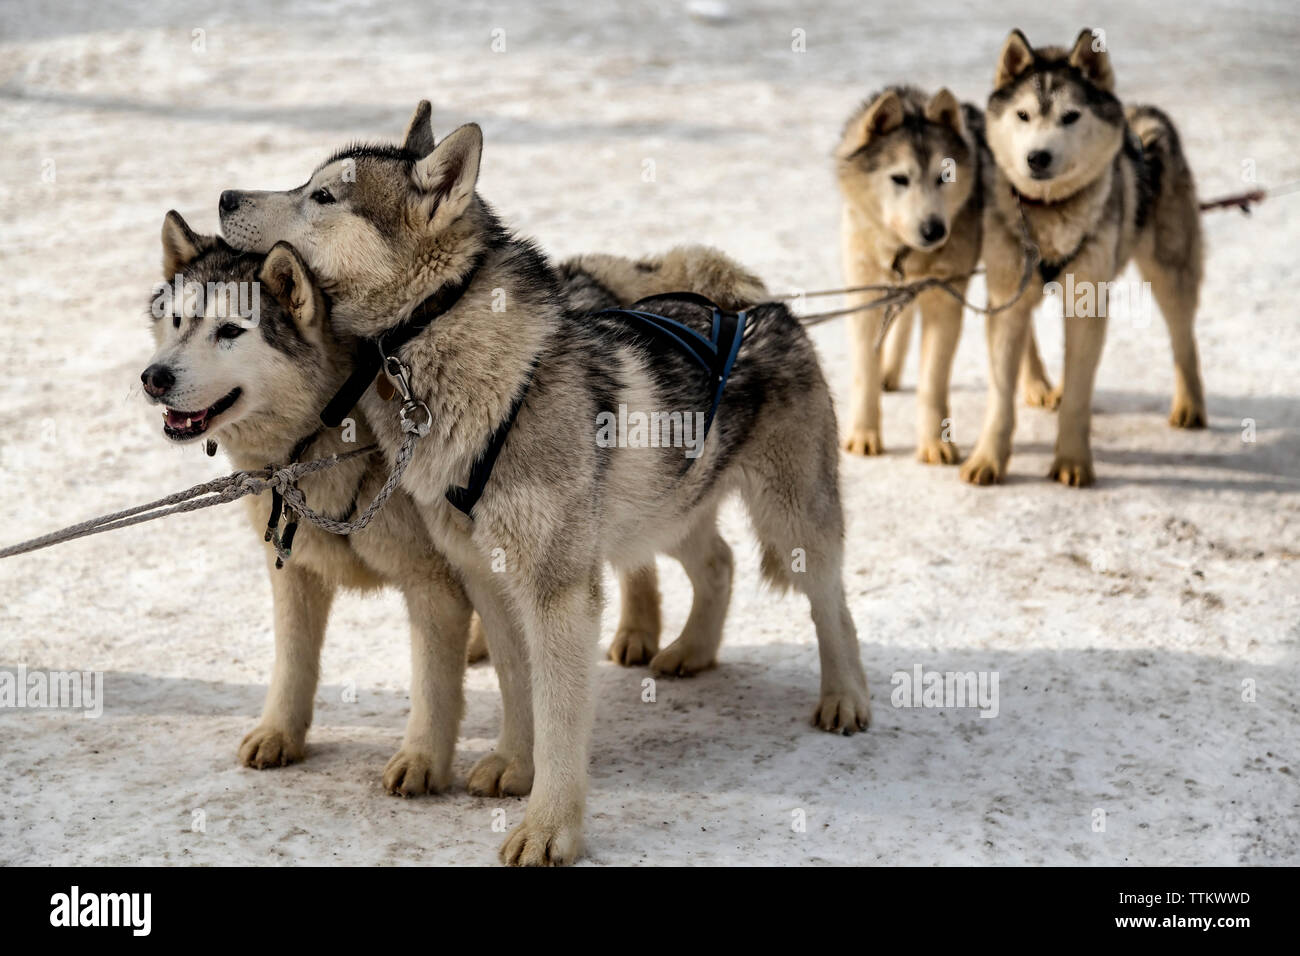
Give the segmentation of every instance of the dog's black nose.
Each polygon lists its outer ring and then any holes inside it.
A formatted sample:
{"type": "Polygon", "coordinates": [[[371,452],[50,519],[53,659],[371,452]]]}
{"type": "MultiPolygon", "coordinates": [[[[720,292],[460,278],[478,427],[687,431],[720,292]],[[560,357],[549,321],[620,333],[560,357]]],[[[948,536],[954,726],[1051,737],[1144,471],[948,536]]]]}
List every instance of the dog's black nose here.
{"type": "Polygon", "coordinates": [[[239,192],[232,190],[224,190],[219,197],[219,211],[222,213],[228,213],[233,211],[239,206],[241,199],[239,192]]]}
{"type": "Polygon", "coordinates": [[[1052,155],[1049,151],[1043,150],[1035,150],[1028,153],[1026,160],[1031,171],[1038,172],[1044,171],[1050,167],[1053,159],[1052,155]]]}
{"type": "Polygon", "coordinates": [[[938,217],[930,217],[924,222],[920,228],[920,233],[923,240],[928,243],[933,243],[943,239],[946,234],[946,226],[938,217]]]}
{"type": "Polygon", "coordinates": [[[146,393],[153,397],[159,397],[167,392],[174,384],[174,375],[168,367],[160,364],[152,364],[142,373],[141,378],[146,393]]]}

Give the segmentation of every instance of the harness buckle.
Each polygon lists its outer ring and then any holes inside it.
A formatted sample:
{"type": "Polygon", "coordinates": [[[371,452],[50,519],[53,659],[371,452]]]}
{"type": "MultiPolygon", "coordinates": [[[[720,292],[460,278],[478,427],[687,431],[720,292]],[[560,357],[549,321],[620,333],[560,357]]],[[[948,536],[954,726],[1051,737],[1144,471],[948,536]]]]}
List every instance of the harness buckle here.
{"type": "Polygon", "coordinates": [[[383,369],[385,374],[394,384],[403,401],[399,411],[399,417],[403,432],[423,437],[430,432],[432,421],[432,414],[426,403],[414,398],[409,375],[409,369],[397,356],[385,355],[383,359],[383,369]],[[422,421],[415,420],[416,413],[422,414],[422,421]]]}

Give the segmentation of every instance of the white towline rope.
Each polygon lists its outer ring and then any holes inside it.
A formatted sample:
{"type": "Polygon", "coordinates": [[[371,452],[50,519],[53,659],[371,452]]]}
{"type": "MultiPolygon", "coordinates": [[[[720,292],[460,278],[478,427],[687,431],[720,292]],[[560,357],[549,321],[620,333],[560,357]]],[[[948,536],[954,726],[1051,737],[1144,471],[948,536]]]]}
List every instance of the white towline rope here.
{"type": "MultiPolygon", "coordinates": [[[[364,511],[351,521],[340,521],[310,509],[296,483],[302,477],[379,451],[378,446],[372,445],[341,454],[276,468],[272,466],[256,471],[240,471],[200,484],[149,503],[104,515],[0,550],[0,559],[39,550],[66,541],[130,526],[175,514],[195,511],[235,501],[247,495],[278,491],[291,509],[314,526],[335,535],[349,535],[366,527],[396,489],[411,458],[418,434],[408,433],[399,451],[387,481],[364,511]]],[[[282,559],[289,556],[277,543],[277,551],[282,559]]]]}

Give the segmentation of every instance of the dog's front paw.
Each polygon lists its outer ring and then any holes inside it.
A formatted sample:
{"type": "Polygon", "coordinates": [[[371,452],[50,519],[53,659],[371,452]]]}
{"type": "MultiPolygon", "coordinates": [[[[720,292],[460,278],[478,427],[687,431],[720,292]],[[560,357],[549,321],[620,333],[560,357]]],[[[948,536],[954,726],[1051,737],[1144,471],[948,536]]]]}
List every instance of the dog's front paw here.
{"type": "Polygon", "coordinates": [[[878,429],[870,429],[860,428],[854,430],[843,442],[842,448],[851,454],[867,456],[874,456],[883,454],[884,448],[878,429]]]}
{"type": "Polygon", "coordinates": [[[1096,481],[1091,456],[1071,456],[1058,453],[1055,457],[1049,472],[1048,477],[1065,485],[1073,487],[1084,487],[1091,486],[1096,481]]]}
{"type": "Polygon", "coordinates": [[[532,761],[519,758],[510,759],[494,751],[479,760],[470,772],[466,788],[471,795],[485,797],[518,796],[527,795],[531,790],[534,772],[532,761]]]}
{"type": "Polygon", "coordinates": [[[543,822],[533,819],[526,813],[524,821],[509,833],[499,852],[501,862],[513,866],[556,866],[567,865],[575,861],[582,852],[582,841],[581,810],[566,815],[571,819],[554,822],[543,822]]]}
{"type": "Polygon", "coordinates": [[[927,464],[956,464],[960,459],[959,450],[954,443],[935,438],[926,440],[920,443],[917,452],[917,457],[920,462],[927,464]]]}
{"type": "Polygon", "coordinates": [[[241,742],[239,749],[240,764],[257,769],[285,766],[303,759],[305,752],[305,745],[303,741],[280,729],[269,725],[260,725],[246,735],[241,742]]]}
{"type": "Polygon", "coordinates": [[[1025,404],[1031,407],[1041,407],[1051,410],[1055,410],[1059,407],[1063,392],[1060,386],[1054,387],[1045,379],[1036,379],[1022,382],[1022,393],[1025,404]]]}
{"type": "Polygon", "coordinates": [[[383,786],[388,793],[407,797],[440,793],[451,784],[451,767],[439,767],[431,754],[403,747],[388,761],[383,776],[383,786]]]}
{"type": "Polygon", "coordinates": [[[635,627],[621,627],[616,633],[609,650],[609,658],[622,666],[634,666],[647,663],[658,652],[658,635],[647,630],[635,627]]]}
{"type": "Polygon", "coordinates": [[[881,381],[882,390],[886,392],[893,392],[898,390],[901,385],[901,370],[890,370],[883,373],[881,381]]]}
{"type": "Polygon", "coordinates": [[[1174,400],[1169,418],[1170,425],[1179,428],[1198,429],[1207,427],[1208,419],[1206,409],[1203,402],[1199,402],[1185,396],[1180,396],[1174,400]]]}
{"type": "Polygon", "coordinates": [[[868,729],[870,722],[870,703],[869,694],[865,685],[860,689],[827,691],[823,691],[812,720],[814,726],[826,731],[847,736],[868,729]]]}
{"type": "Polygon", "coordinates": [[[960,474],[962,480],[975,485],[987,486],[1001,481],[1005,474],[1006,466],[1006,459],[999,457],[977,448],[961,467],[960,474]]]}

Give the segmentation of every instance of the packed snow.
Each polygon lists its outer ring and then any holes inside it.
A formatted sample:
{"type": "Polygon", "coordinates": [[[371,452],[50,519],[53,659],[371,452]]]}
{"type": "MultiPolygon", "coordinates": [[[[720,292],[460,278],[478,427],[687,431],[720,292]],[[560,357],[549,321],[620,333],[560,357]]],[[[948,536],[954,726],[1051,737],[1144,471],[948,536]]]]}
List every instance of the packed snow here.
{"type": "MultiPolygon", "coordinates": [[[[742,509],[728,506],[722,527],[738,558],[721,666],[693,679],[657,681],[654,702],[642,702],[646,670],[599,664],[585,861],[596,864],[1267,864],[1300,862],[1300,708],[1300,322],[1287,297],[1299,281],[1300,193],[1269,200],[1249,219],[1232,210],[1206,217],[1208,264],[1198,328],[1212,427],[1201,432],[1166,426],[1173,369],[1162,321],[1112,320],[1094,404],[1098,487],[1080,492],[1045,481],[1056,426],[1052,412],[1021,408],[1009,480],[997,488],[966,487],[953,469],[914,461],[915,346],[901,391],[884,398],[886,456],[841,459],[848,529],[847,587],[875,700],[872,731],[845,739],[808,726],[818,689],[816,642],[803,599],[766,592],[742,509]],[[893,707],[891,677],[923,670],[998,676],[997,716],[969,707],[893,707]]],[[[292,187],[343,141],[397,138],[418,99],[432,99],[439,134],[472,119],[486,132],[480,191],[555,258],[594,249],[636,255],[688,241],[721,246],[782,291],[839,286],[838,199],[829,157],[845,115],[873,89],[901,79],[982,102],[1004,34],[1019,25],[1035,43],[1069,42],[1083,25],[1104,29],[1124,99],[1161,105],[1177,122],[1204,197],[1300,181],[1300,13],[1287,2],[1057,2],[1016,20],[994,2],[779,5],[722,1],[654,4],[252,2],[155,4],[56,2],[0,5],[0,542],[16,541],[225,473],[227,461],[167,445],[137,379],[152,349],[144,308],[159,271],[159,227],[169,207],[211,232],[221,189],[292,187]]],[[[70,670],[103,673],[102,717],[55,709],[0,707],[0,864],[489,863],[525,800],[468,797],[463,776],[496,736],[500,700],[490,665],[470,670],[454,790],[409,801],[386,795],[379,779],[407,718],[409,666],[405,612],[395,593],[335,604],[307,761],[261,773],[236,765],[237,742],[257,721],[273,658],[270,592],[257,540],[238,507],[167,519],[0,562],[0,672],[70,670]]],[[[987,379],[983,320],[968,313],[953,377],[957,443],[969,452],[983,412],[987,379]]],[[[827,323],[814,336],[837,397],[846,399],[850,370],[843,324],[827,323]]],[[[684,623],[691,593],[679,566],[661,560],[666,643],[684,623]]],[[[1036,324],[1045,355],[1059,377],[1062,331],[1048,304],[1036,324]]],[[[611,578],[601,651],[614,631],[617,593],[611,578]]]]}

